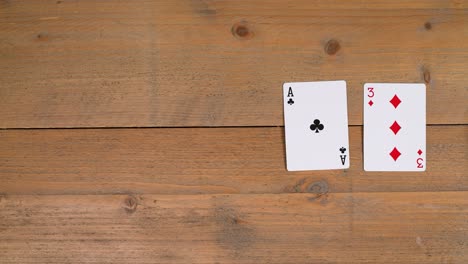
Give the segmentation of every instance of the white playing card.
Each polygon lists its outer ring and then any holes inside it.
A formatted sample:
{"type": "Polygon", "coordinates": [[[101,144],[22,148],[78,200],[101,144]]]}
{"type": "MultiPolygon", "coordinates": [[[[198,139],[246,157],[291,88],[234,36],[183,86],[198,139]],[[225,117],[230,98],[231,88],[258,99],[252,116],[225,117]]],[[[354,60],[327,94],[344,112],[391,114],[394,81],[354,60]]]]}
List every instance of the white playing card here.
{"type": "Polygon", "coordinates": [[[308,82],[284,83],[283,87],[286,149],[287,171],[293,171],[311,170],[342,169],[349,168],[349,148],[348,129],[346,83],[345,81],[328,81],[324,82],[308,82]]]}
{"type": "Polygon", "coordinates": [[[425,84],[380,83],[379,83],[368,83],[364,85],[364,171],[425,171],[426,167],[426,91],[425,84]]]}

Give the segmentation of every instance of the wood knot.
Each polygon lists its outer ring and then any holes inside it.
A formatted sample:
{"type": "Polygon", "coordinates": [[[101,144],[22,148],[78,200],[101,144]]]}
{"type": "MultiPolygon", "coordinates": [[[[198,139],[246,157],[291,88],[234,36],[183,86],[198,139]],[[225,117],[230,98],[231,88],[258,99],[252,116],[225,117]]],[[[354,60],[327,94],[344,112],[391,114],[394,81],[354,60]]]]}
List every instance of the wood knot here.
{"type": "Polygon", "coordinates": [[[325,206],[328,202],[328,193],[329,189],[328,185],[326,181],[317,181],[319,182],[315,182],[308,186],[307,191],[310,193],[314,194],[314,196],[308,198],[309,201],[314,202],[319,201],[321,205],[325,206]]]}
{"type": "Polygon", "coordinates": [[[245,223],[245,221],[241,219],[236,216],[233,216],[231,219],[231,223],[235,225],[241,224],[245,223]]]}
{"type": "Polygon", "coordinates": [[[341,49],[341,45],[340,44],[337,40],[333,39],[330,39],[326,44],[324,49],[327,54],[330,55],[334,55],[341,49]]]}
{"type": "Polygon", "coordinates": [[[429,70],[425,68],[423,68],[423,78],[425,83],[428,84],[430,83],[431,79],[431,75],[429,70]]]}
{"type": "Polygon", "coordinates": [[[329,188],[328,187],[328,183],[325,181],[320,181],[312,183],[308,186],[307,190],[309,193],[313,193],[318,195],[322,195],[328,193],[329,188]]]}
{"type": "Polygon", "coordinates": [[[137,208],[138,204],[138,200],[133,196],[129,196],[125,198],[123,205],[124,210],[128,213],[130,214],[135,212],[137,208]]]}
{"type": "Polygon", "coordinates": [[[239,39],[244,39],[242,40],[250,39],[254,36],[253,32],[249,27],[247,23],[247,22],[242,21],[244,22],[240,22],[233,25],[231,29],[231,34],[232,32],[233,36],[239,39]]]}
{"type": "Polygon", "coordinates": [[[42,32],[38,34],[36,35],[38,36],[36,36],[38,40],[43,41],[47,40],[48,38],[48,34],[46,32],[42,32]]]}
{"type": "Polygon", "coordinates": [[[427,22],[424,24],[424,28],[427,30],[431,30],[432,28],[432,24],[429,22],[427,22]]]}

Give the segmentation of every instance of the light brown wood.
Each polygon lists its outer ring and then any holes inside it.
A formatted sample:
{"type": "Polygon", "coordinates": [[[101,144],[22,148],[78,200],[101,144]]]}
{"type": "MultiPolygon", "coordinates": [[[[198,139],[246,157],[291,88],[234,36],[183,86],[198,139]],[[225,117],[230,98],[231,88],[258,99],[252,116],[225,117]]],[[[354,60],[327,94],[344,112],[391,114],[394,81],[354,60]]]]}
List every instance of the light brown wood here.
{"type": "Polygon", "coordinates": [[[0,263],[136,263],[282,263],[347,263],[468,264],[468,97],[468,0],[377,0],[373,1],[351,0],[179,0],[106,0],[30,0],[16,1],[0,0],[0,129],[0,156],[0,263]],[[281,86],[284,81],[347,80],[351,162],[350,170],[286,172],[281,86]],[[367,173],[362,168],[362,88],[365,82],[425,82],[427,87],[427,171],[423,173],[367,173]],[[119,129],[15,129],[20,128],[87,128],[113,127],[119,129]]]}
{"type": "Polygon", "coordinates": [[[348,83],[349,118],[352,125],[362,124],[362,87],[365,82],[427,82],[427,123],[432,124],[468,124],[466,88],[468,81],[468,3],[464,0],[450,1],[359,1],[308,1],[214,1],[210,0],[108,1],[26,0],[22,1],[0,1],[0,128],[56,127],[231,126],[275,126],[283,124],[281,87],[283,82],[345,79],[348,83]]]}
{"type": "Polygon", "coordinates": [[[331,193],[350,192],[447,191],[468,190],[467,158],[468,140],[468,126],[429,126],[427,132],[427,171],[423,173],[417,172],[364,172],[362,164],[362,127],[350,127],[351,169],[345,170],[286,172],[285,165],[284,132],[282,128],[213,128],[139,129],[96,129],[12,130],[0,131],[0,193],[15,194],[105,194],[128,193],[188,194],[206,193],[270,193],[326,191],[331,193]]]}
{"type": "Polygon", "coordinates": [[[120,195],[62,196],[4,196],[0,198],[0,259],[3,264],[16,263],[282,263],[408,263],[442,263],[463,264],[468,262],[468,191],[459,192],[419,193],[366,193],[317,195],[305,194],[263,195],[153,195],[131,196],[120,195]]]}

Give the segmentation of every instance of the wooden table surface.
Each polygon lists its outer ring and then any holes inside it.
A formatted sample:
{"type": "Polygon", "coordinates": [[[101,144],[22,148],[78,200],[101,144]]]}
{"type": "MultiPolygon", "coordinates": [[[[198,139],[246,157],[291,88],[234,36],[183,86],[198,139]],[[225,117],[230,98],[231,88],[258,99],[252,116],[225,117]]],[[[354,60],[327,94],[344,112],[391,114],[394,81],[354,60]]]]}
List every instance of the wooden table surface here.
{"type": "Polygon", "coordinates": [[[372,1],[350,0],[236,0],[80,0],[0,0],[0,263],[402,263],[468,263],[468,0],[380,0],[372,1]],[[350,131],[351,167],[347,170],[286,172],[281,88],[284,81],[347,80],[350,131]],[[421,82],[427,84],[427,171],[423,173],[364,172],[362,162],[362,89],[365,82],[421,82]]]}

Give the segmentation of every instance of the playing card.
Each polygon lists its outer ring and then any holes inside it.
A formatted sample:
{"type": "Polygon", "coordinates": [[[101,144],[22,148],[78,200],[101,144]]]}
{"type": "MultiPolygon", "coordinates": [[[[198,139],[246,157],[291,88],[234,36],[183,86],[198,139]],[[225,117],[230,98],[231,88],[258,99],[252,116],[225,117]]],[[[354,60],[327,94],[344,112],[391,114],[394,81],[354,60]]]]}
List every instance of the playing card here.
{"type": "Polygon", "coordinates": [[[426,167],[426,89],[425,84],[380,83],[379,83],[368,83],[364,85],[364,171],[425,171],[426,167]]]}
{"type": "Polygon", "coordinates": [[[326,81],[324,82],[308,82],[286,83],[283,85],[286,151],[287,171],[338,169],[342,169],[349,168],[349,149],[347,109],[346,81],[326,81]]]}

